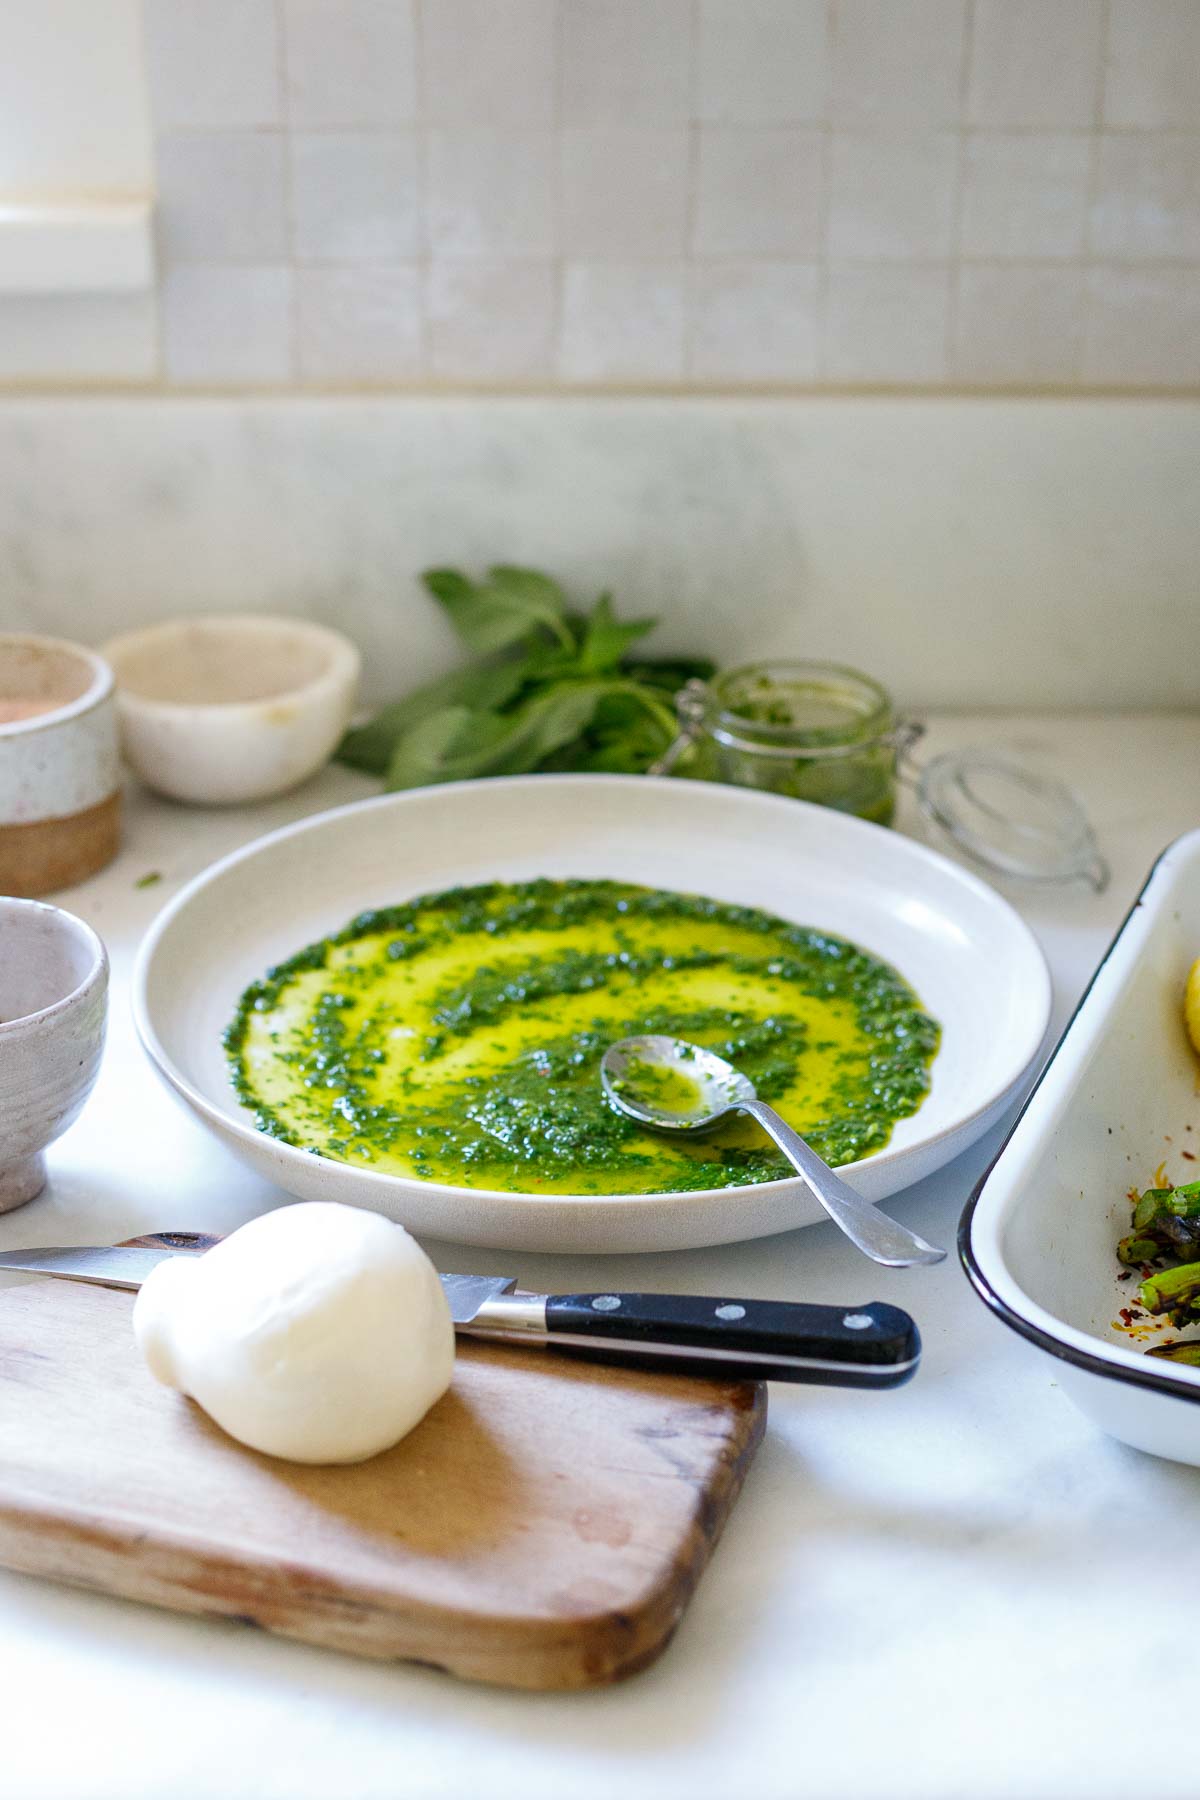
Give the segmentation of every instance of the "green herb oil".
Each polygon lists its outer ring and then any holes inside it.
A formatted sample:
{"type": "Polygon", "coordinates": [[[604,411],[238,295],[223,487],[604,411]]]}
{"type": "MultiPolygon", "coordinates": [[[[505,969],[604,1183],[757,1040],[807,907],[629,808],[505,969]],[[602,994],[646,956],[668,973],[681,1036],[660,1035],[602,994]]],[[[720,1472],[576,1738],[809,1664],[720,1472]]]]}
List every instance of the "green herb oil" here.
{"type": "Polygon", "coordinates": [[[459,889],[358,916],[336,935],[303,949],[247,990],[225,1037],[234,1086],[262,1130],[299,1147],[375,1170],[467,1187],[583,1195],[680,1191],[772,1181],[792,1171],[751,1120],[735,1119],[703,1139],[676,1141],[647,1133],[604,1101],[598,1065],[608,1044],[629,1036],[660,1033],[691,1039],[734,1063],[832,1165],[844,1164],[883,1148],[896,1121],[915,1112],[925,1095],[940,1033],[897,970],[846,941],[751,908],[611,882],[545,880],[459,889]]]}

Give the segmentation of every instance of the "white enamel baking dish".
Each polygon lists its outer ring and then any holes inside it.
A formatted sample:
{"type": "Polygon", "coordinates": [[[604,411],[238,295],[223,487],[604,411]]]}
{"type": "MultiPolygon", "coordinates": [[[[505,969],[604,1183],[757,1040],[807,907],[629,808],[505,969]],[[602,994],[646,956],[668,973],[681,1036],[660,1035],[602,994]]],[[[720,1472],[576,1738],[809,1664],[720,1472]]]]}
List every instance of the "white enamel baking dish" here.
{"type": "Polygon", "coordinates": [[[1160,857],[1006,1141],[966,1207],[959,1229],[959,1250],[969,1277],[983,1300],[1005,1323],[1058,1361],[1058,1379],[1069,1397],[1103,1429],[1137,1449],[1200,1466],[1200,1370],[1147,1358],[1144,1351],[1158,1336],[1133,1339],[1117,1325],[1118,1309],[1136,1305],[1136,1279],[1120,1283],[1115,1242],[1130,1229],[1129,1188],[1146,1186],[1161,1161],[1173,1183],[1200,1178],[1200,1062],[1188,1043],[1181,1016],[1187,970],[1200,953],[1200,835],[1200,829],[1180,838],[1160,857]]]}

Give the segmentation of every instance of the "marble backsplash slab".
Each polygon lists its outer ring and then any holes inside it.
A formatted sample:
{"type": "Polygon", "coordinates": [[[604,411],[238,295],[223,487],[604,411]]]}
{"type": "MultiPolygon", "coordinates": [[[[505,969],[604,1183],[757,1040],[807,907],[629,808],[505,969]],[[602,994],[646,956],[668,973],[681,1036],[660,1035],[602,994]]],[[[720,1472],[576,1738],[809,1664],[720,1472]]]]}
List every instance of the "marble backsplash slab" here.
{"type": "Polygon", "coordinates": [[[582,600],[609,586],[624,614],[660,616],[657,649],[705,648],[722,661],[797,654],[845,660],[879,674],[907,706],[1194,707],[1200,654],[1200,401],[1111,399],[238,397],[170,399],[150,396],[0,400],[0,625],[93,641],[161,615],[220,609],[289,611],[340,625],[363,647],[371,697],[394,693],[454,661],[455,644],[415,577],[434,563],[528,562],[557,573],[582,600]]]}

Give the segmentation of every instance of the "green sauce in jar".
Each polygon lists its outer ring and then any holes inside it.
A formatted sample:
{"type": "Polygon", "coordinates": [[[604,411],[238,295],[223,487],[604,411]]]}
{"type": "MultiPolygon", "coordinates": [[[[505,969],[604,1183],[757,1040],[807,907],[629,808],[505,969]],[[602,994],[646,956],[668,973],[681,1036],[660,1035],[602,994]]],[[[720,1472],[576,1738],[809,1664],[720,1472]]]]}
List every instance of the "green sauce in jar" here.
{"type": "Polygon", "coordinates": [[[896,725],[890,695],[872,679],[846,666],[811,662],[764,662],[735,669],[715,678],[696,700],[697,743],[687,774],[782,794],[841,810],[878,824],[891,824],[895,808],[896,725]]]}

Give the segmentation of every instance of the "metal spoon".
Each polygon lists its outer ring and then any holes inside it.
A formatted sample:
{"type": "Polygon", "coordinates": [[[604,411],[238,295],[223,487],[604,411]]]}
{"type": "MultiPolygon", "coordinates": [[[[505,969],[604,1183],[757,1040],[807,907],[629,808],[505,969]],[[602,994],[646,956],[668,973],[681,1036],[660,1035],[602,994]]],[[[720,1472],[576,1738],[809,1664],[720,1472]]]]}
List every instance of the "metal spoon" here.
{"type": "Polygon", "coordinates": [[[628,1038],[609,1047],[601,1061],[601,1078],[606,1097],[615,1108],[650,1129],[690,1135],[707,1132],[735,1111],[755,1117],[804,1179],[826,1212],[856,1247],[877,1263],[892,1267],[938,1264],[947,1252],[932,1245],[856,1194],[769,1105],[758,1099],[753,1083],[732,1065],[706,1049],[669,1036],[653,1035],[628,1038]]]}

